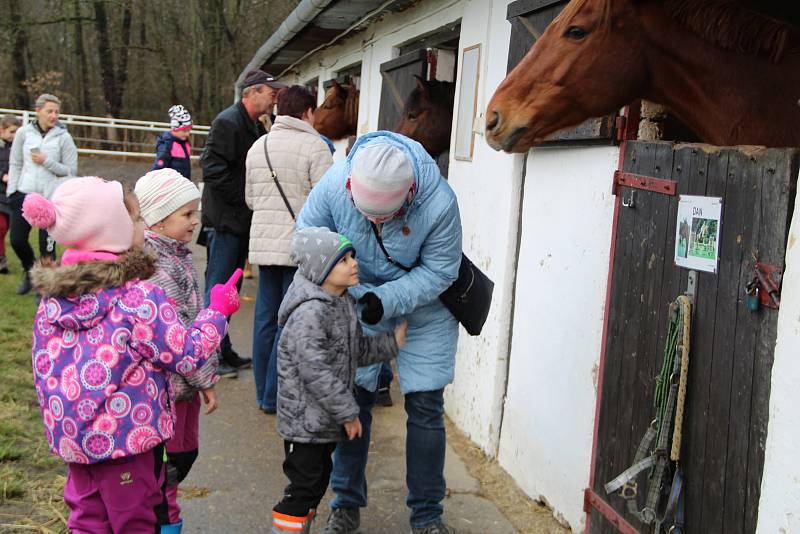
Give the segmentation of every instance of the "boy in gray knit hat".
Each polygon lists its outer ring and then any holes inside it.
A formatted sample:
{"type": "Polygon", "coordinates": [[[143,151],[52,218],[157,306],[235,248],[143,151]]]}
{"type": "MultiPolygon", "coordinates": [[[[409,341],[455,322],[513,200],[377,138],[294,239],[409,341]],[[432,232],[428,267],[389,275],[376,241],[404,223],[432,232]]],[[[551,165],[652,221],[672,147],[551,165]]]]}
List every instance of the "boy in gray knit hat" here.
{"type": "Polygon", "coordinates": [[[350,239],[324,228],[309,227],[297,231],[291,240],[290,255],[299,268],[279,310],[279,325],[283,327],[278,349],[278,432],[284,440],[285,458],[283,469],[289,480],[282,499],[273,509],[273,533],[309,531],[316,509],[327,488],[332,468],[331,456],[338,441],[361,436],[360,411],[353,394],[356,367],[392,359],[405,343],[407,324],[403,321],[390,332],[371,337],[363,334],[356,312],[355,302],[346,289],[359,284],[358,265],[350,239]]]}

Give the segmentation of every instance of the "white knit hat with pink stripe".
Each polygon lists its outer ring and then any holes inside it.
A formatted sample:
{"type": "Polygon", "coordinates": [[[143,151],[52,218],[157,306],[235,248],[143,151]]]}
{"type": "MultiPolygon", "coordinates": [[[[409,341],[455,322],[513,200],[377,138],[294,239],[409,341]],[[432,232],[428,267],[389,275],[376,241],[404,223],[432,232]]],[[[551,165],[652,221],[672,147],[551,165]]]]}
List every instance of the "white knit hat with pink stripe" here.
{"type": "Polygon", "coordinates": [[[380,217],[390,216],[402,207],[408,196],[415,179],[413,167],[406,153],[400,148],[388,143],[368,145],[358,150],[353,158],[351,170],[350,183],[352,197],[357,209],[367,216],[380,217]]]}
{"type": "Polygon", "coordinates": [[[137,181],[134,191],[139,201],[141,215],[147,225],[151,227],[166,218],[172,213],[189,202],[200,199],[200,193],[196,185],[177,171],[170,168],[165,168],[148,172],[137,181]]]}

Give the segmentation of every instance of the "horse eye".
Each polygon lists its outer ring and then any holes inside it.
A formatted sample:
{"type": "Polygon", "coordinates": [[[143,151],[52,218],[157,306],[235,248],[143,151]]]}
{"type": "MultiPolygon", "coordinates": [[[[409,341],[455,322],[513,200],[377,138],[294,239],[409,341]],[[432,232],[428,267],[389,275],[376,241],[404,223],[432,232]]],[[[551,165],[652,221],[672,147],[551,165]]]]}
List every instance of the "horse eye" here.
{"type": "Polygon", "coordinates": [[[564,36],[576,40],[581,40],[587,36],[587,32],[583,29],[576,26],[572,26],[566,30],[564,36]]]}
{"type": "Polygon", "coordinates": [[[419,117],[419,113],[417,112],[408,112],[407,115],[409,120],[415,120],[419,117]]]}

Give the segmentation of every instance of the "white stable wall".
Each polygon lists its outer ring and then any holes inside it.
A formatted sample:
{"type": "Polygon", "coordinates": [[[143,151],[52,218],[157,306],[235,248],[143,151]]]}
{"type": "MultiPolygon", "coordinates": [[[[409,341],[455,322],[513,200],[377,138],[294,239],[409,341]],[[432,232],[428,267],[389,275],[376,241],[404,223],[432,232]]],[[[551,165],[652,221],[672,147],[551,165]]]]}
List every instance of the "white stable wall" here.
{"type": "Polygon", "coordinates": [[[796,200],[789,234],[785,263],[786,267],[781,290],[781,307],[778,318],[777,337],[771,381],[768,429],[758,517],[757,533],[770,534],[778,533],[785,534],[800,532],[800,409],[800,389],[797,382],[800,377],[800,276],[800,205],[796,200]]]}
{"type": "MultiPolygon", "coordinates": [[[[462,330],[456,364],[455,382],[446,390],[446,408],[449,418],[490,456],[496,456],[499,442],[507,375],[511,325],[510,320],[516,252],[521,183],[524,155],[514,156],[494,151],[487,145],[483,136],[476,134],[472,161],[450,160],[449,180],[459,199],[464,240],[464,252],[495,282],[492,309],[480,337],[470,337],[462,330]]],[[[511,26],[506,20],[507,1],[487,1],[467,2],[463,13],[458,58],[462,58],[462,50],[481,43],[481,60],[476,112],[482,116],[495,90],[505,77],[511,26]]],[[[455,109],[459,109],[460,94],[457,89],[455,109]]],[[[460,70],[455,86],[460,86],[460,70]]]]}
{"type": "Polygon", "coordinates": [[[577,532],[584,528],[583,491],[588,485],[590,467],[598,367],[601,343],[613,214],[612,177],[619,155],[619,147],[594,147],[590,148],[542,148],[531,150],[527,161],[522,218],[522,241],[519,256],[508,387],[500,443],[499,462],[530,496],[544,500],[553,507],[555,515],[577,532]]]}

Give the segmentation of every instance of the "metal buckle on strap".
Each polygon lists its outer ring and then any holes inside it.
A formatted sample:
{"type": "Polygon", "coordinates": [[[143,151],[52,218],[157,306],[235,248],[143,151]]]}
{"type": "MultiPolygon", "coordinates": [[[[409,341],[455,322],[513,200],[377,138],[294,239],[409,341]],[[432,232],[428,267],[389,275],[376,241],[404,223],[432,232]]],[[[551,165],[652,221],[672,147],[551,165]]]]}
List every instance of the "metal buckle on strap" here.
{"type": "Polygon", "coordinates": [[[634,481],[632,482],[628,481],[619,490],[619,495],[627,500],[634,499],[638,496],[638,482],[634,481]]]}
{"type": "Polygon", "coordinates": [[[654,522],[656,518],[655,510],[649,507],[645,507],[640,513],[642,521],[647,524],[650,524],[654,522]]]}

